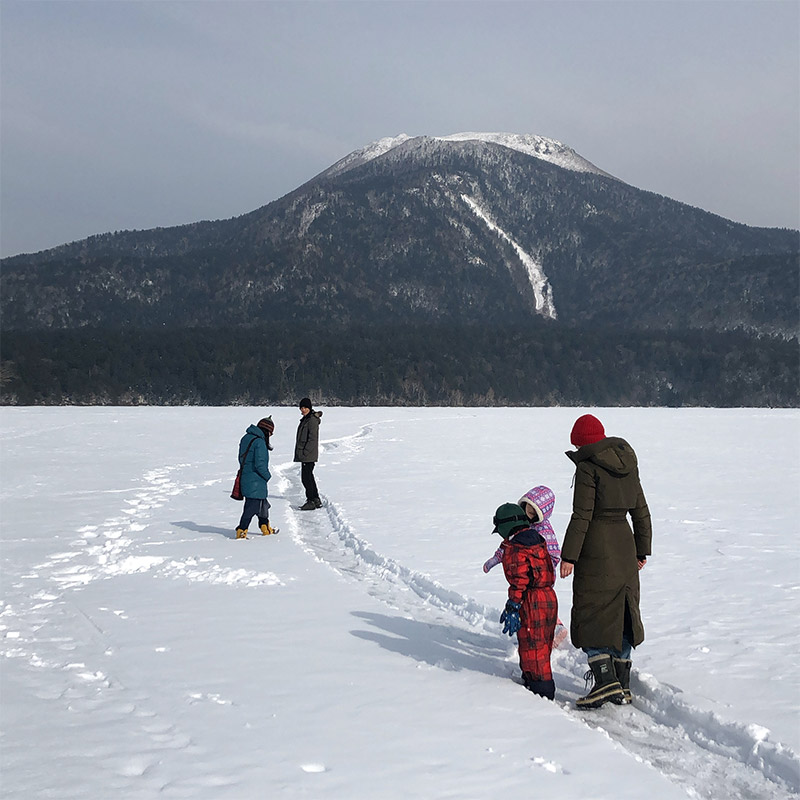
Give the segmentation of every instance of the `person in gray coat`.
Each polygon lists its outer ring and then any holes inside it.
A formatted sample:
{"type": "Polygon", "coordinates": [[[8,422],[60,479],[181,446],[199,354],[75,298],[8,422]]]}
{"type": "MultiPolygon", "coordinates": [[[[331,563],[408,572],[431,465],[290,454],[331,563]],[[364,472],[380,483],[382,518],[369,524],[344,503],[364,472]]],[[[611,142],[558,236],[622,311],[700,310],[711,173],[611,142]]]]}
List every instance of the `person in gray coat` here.
{"type": "Polygon", "coordinates": [[[298,426],[294,458],[294,462],[301,462],[301,479],[306,495],[306,502],[299,508],[303,510],[314,510],[322,506],[314,476],[314,470],[315,464],[318,460],[319,444],[319,429],[322,412],[313,410],[311,401],[307,396],[299,401],[299,406],[302,417],[298,426]]]}

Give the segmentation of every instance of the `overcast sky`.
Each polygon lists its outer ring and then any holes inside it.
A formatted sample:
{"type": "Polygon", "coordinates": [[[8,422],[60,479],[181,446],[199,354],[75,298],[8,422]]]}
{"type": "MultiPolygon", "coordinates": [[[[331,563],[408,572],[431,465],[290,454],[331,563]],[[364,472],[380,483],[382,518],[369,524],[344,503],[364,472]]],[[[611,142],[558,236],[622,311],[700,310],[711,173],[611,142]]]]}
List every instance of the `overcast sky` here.
{"type": "Polygon", "coordinates": [[[752,225],[794,227],[800,225],[800,4],[797,0],[629,2],[390,1],[338,2],[103,2],[2,0],[0,217],[2,255],[35,251],[112,230],[151,228],[240,215],[281,197],[353,150],[390,134],[443,135],[464,131],[531,133],[558,139],[606,171],[631,184],[752,225]]]}

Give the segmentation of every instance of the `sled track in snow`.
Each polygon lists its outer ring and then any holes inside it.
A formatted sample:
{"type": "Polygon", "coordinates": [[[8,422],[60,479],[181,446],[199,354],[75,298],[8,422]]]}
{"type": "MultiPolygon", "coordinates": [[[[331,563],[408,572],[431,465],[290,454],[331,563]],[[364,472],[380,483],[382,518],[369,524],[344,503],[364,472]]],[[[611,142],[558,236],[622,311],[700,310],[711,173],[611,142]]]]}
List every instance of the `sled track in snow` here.
{"type": "MultiPolygon", "coordinates": [[[[553,663],[560,704],[569,715],[606,736],[641,762],[647,763],[686,791],[689,797],[710,800],[784,800],[800,794],[800,758],[789,748],[770,739],[768,731],[757,725],[730,722],[685,702],[680,692],[662,684],[654,676],[634,671],[631,683],[635,698],[633,706],[606,706],[594,711],[578,712],[573,701],[584,692],[585,659],[581,652],[571,648],[554,651],[553,663]]],[[[410,619],[447,626],[453,630],[452,641],[472,648],[483,647],[485,658],[495,663],[489,672],[507,678],[515,673],[515,665],[502,657],[506,645],[487,653],[485,633],[499,636],[498,619],[500,610],[480,604],[381,554],[355,532],[340,508],[326,499],[323,514],[310,515],[292,510],[288,519],[293,540],[317,560],[326,564],[347,579],[363,584],[368,593],[410,619]]],[[[369,433],[363,431],[355,437],[348,437],[349,444],[369,433]]],[[[441,665],[453,669],[452,663],[441,665]]]]}

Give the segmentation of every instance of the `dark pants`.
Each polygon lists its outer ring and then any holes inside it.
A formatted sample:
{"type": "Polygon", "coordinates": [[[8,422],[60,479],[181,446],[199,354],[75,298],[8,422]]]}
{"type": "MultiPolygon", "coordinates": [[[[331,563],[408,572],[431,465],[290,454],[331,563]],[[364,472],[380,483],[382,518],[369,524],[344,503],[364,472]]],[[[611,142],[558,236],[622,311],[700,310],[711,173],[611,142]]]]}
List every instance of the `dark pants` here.
{"type": "Polygon", "coordinates": [[[318,499],[318,491],[315,479],[313,473],[316,462],[303,462],[301,465],[301,481],[306,493],[306,500],[310,501],[318,499]]]}
{"type": "Polygon", "coordinates": [[[246,531],[253,516],[258,515],[259,527],[264,524],[268,524],[269,520],[269,512],[270,504],[266,499],[254,498],[248,498],[246,497],[244,501],[244,507],[242,516],[238,527],[246,531]]]}

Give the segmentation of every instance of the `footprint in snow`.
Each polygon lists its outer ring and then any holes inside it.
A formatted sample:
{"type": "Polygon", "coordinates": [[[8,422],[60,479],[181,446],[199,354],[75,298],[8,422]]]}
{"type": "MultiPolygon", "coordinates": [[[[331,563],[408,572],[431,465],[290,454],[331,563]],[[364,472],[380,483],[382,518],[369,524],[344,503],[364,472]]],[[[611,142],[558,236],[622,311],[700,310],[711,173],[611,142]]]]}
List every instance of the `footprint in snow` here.
{"type": "Polygon", "coordinates": [[[190,693],[189,698],[192,703],[205,700],[220,705],[227,705],[231,706],[233,705],[232,701],[223,698],[219,695],[214,693],[190,693]]]}
{"type": "Polygon", "coordinates": [[[541,757],[535,757],[531,759],[534,765],[554,774],[568,774],[568,772],[564,770],[562,766],[552,761],[547,760],[541,757]]]}

